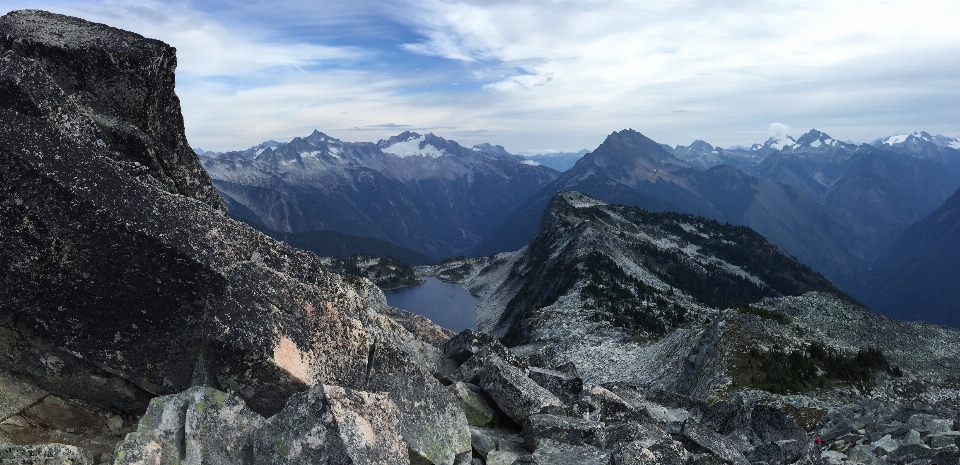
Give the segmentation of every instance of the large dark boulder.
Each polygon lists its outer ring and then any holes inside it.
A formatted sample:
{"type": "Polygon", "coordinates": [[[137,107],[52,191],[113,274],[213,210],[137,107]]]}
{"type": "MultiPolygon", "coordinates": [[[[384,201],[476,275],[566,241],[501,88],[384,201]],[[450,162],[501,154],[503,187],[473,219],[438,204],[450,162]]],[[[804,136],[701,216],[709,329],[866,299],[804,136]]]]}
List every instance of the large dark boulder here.
{"type": "MultiPolygon", "coordinates": [[[[414,373],[417,387],[440,392],[437,403],[453,398],[431,377],[424,358],[400,345],[417,339],[422,348],[430,345],[377,312],[386,306],[383,294],[368,281],[326,272],[318,258],[271,239],[225,216],[222,205],[187,142],[174,86],[175,54],[171,46],[121,30],[44,11],[14,11],[0,18],[0,349],[0,368],[30,380],[49,392],[125,411],[144,410],[150,397],[182,391],[196,382],[237,394],[255,411],[266,416],[281,410],[291,395],[322,383],[364,390],[378,354],[412,352],[402,360],[391,358],[397,376],[414,373]]],[[[395,396],[404,414],[404,380],[377,387],[395,396]]],[[[458,425],[463,414],[449,414],[458,425]]]]}
{"type": "Polygon", "coordinates": [[[224,201],[215,191],[209,177],[186,140],[179,100],[175,92],[176,49],[162,42],[85,20],[34,10],[13,11],[0,19],[0,47],[4,52],[4,67],[1,106],[58,126],[60,131],[72,139],[93,144],[104,150],[100,153],[115,160],[138,163],[166,191],[195,198],[215,208],[226,211],[224,201]],[[28,73],[18,75],[15,70],[26,65],[28,73]],[[70,114],[81,107],[85,114],[70,114]]]}

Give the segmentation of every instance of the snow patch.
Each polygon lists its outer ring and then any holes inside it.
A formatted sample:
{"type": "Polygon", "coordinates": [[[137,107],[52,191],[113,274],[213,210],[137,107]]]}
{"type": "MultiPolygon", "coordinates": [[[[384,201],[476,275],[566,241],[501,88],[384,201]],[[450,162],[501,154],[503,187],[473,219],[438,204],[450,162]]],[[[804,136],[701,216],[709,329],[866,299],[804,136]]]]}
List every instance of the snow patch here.
{"type": "Polygon", "coordinates": [[[955,139],[948,143],[948,146],[952,148],[960,150],[960,138],[956,139],[955,139]]]}
{"type": "Polygon", "coordinates": [[[425,137],[420,135],[419,137],[410,139],[406,141],[396,143],[383,149],[383,152],[392,154],[402,158],[412,156],[422,156],[438,158],[447,154],[439,150],[435,147],[431,145],[425,145],[421,150],[420,143],[425,137]]]}
{"type": "Polygon", "coordinates": [[[564,198],[568,204],[575,208],[588,208],[601,205],[606,205],[605,203],[594,198],[582,195],[569,195],[564,198]]]}
{"type": "Polygon", "coordinates": [[[909,135],[898,135],[889,137],[882,142],[887,145],[892,145],[904,142],[911,136],[909,135]]]}
{"type": "Polygon", "coordinates": [[[821,147],[819,146],[823,145],[819,139],[814,141],[810,144],[810,147],[816,148],[817,147],[821,147]]]}
{"type": "Polygon", "coordinates": [[[777,141],[771,144],[771,147],[777,150],[781,150],[786,147],[796,145],[796,142],[787,138],[777,140],[777,141]]]}
{"type": "Polygon", "coordinates": [[[260,154],[266,150],[266,148],[260,148],[262,149],[258,149],[255,153],[255,156],[259,156],[260,154]]]}
{"type": "Polygon", "coordinates": [[[522,162],[522,164],[532,166],[540,166],[540,163],[537,162],[532,160],[526,160],[522,162]]]}

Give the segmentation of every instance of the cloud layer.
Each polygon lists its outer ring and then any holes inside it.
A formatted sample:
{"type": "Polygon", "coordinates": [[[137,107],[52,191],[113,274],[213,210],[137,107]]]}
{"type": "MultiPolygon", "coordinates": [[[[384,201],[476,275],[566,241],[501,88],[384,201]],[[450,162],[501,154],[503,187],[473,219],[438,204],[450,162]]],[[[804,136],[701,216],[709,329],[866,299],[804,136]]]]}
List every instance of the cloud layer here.
{"type": "Polygon", "coordinates": [[[611,131],[632,127],[663,143],[686,144],[697,138],[722,146],[764,141],[773,121],[803,131],[813,126],[837,138],[861,141],[920,129],[952,135],[960,134],[960,36],[953,32],[960,21],[960,5],[950,1],[700,1],[652,2],[607,0],[499,1],[398,1],[356,0],[245,2],[222,0],[168,2],[157,0],[3,1],[0,12],[18,8],[42,8],[103,22],[171,43],[179,49],[178,85],[191,144],[210,150],[246,148],[266,139],[284,140],[317,129],[347,140],[375,140],[405,129],[436,132],[465,144],[492,142],[517,152],[548,148],[569,151],[595,147],[611,131]]]}

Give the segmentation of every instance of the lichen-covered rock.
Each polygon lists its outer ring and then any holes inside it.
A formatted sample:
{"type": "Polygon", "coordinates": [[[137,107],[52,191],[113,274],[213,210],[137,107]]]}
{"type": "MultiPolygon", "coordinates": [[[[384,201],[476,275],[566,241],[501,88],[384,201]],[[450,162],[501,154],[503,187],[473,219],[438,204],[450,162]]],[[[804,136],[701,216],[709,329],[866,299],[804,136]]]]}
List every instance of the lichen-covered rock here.
{"type": "Polygon", "coordinates": [[[486,457],[486,465],[514,465],[519,458],[519,454],[509,451],[505,451],[493,450],[486,457]]]}
{"type": "Polygon", "coordinates": [[[703,449],[708,451],[728,463],[745,465],[749,463],[746,457],[733,445],[729,443],[727,439],[708,429],[693,420],[689,420],[684,425],[682,432],[682,437],[685,442],[688,441],[703,449]]]}
{"type": "Polygon", "coordinates": [[[577,445],[545,440],[539,443],[539,447],[533,453],[533,463],[540,465],[608,465],[610,462],[610,454],[606,451],[587,445],[577,445]]]}
{"type": "Polygon", "coordinates": [[[504,451],[512,453],[516,456],[529,455],[529,451],[524,444],[524,438],[513,431],[500,428],[482,427],[471,427],[471,439],[473,450],[483,457],[487,457],[491,451],[504,451]]]}
{"type": "Polygon", "coordinates": [[[750,418],[751,410],[749,406],[745,405],[743,398],[737,394],[730,401],[724,402],[719,402],[709,405],[703,413],[701,423],[705,426],[723,435],[732,435],[741,434],[745,436],[744,440],[749,440],[749,436],[746,436],[751,430],[751,425],[750,418]]]}
{"type": "Polygon", "coordinates": [[[264,419],[246,406],[243,400],[235,396],[207,387],[195,387],[178,394],[159,397],[152,400],[137,429],[117,446],[116,465],[135,465],[144,464],[223,465],[252,463],[252,437],[264,423],[264,419]]]}
{"type": "Polygon", "coordinates": [[[399,429],[413,456],[435,464],[453,464],[457,456],[470,450],[470,431],[466,416],[455,397],[422,366],[411,361],[411,355],[384,341],[378,339],[370,355],[370,364],[367,369],[365,390],[387,392],[400,413],[399,429]]]}
{"type": "Polygon", "coordinates": [[[578,402],[584,406],[590,418],[594,420],[606,422],[633,421],[642,421],[649,420],[649,416],[644,410],[640,410],[620,396],[601,386],[592,385],[587,387],[582,391],[578,402]]]}
{"type": "Polygon", "coordinates": [[[661,442],[649,444],[644,441],[634,441],[632,442],[620,444],[611,455],[611,465],[679,465],[684,464],[685,451],[680,445],[672,442],[661,442]]]}
{"type": "Polygon", "coordinates": [[[495,355],[491,355],[488,360],[488,364],[480,370],[480,385],[486,393],[490,396],[503,412],[520,425],[531,415],[538,413],[549,407],[562,407],[562,402],[549,391],[537,384],[527,377],[517,368],[506,363],[495,355]]]}
{"type": "Polygon", "coordinates": [[[482,426],[496,420],[497,416],[495,412],[488,403],[479,387],[468,383],[456,382],[448,387],[451,393],[459,400],[460,404],[464,411],[469,425],[478,426],[482,426]]]}
{"type": "Polygon", "coordinates": [[[374,465],[397,465],[410,463],[406,445],[400,434],[400,413],[387,395],[353,390],[335,386],[321,385],[311,388],[308,392],[295,395],[283,410],[269,419],[263,428],[258,431],[253,442],[253,463],[262,464],[299,463],[374,465]]]}
{"type": "Polygon", "coordinates": [[[95,462],[92,454],[74,446],[59,444],[42,444],[38,445],[29,445],[0,447],[0,464],[7,465],[93,465],[95,462]]]}
{"type": "Polygon", "coordinates": [[[448,381],[455,382],[460,381],[475,384],[479,383],[480,379],[480,374],[484,367],[490,364],[493,357],[525,373],[527,367],[521,360],[511,355],[505,358],[497,354],[495,349],[488,347],[483,347],[472,355],[447,377],[448,381]]]}
{"type": "Polygon", "coordinates": [[[528,376],[539,385],[547,389],[559,398],[567,402],[573,401],[580,393],[583,388],[583,380],[578,376],[561,371],[535,367],[529,367],[528,376]]]}
{"type": "Polygon", "coordinates": [[[452,359],[462,364],[473,355],[486,348],[502,358],[508,358],[512,356],[509,351],[499,340],[488,334],[471,329],[467,329],[454,336],[443,345],[444,356],[452,359]]]}
{"type": "Polygon", "coordinates": [[[95,143],[99,140],[113,159],[136,162],[167,191],[194,198],[225,212],[224,202],[214,190],[209,177],[186,140],[179,100],[174,92],[176,59],[175,49],[161,42],[99,24],[36,10],[9,12],[0,23],[0,48],[32,61],[53,80],[64,99],[59,102],[43,98],[58,96],[54,90],[40,86],[7,88],[6,107],[61,125],[61,133],[79,141],[95,143]],[[89,119],[69,112],[68,107],[82,106],[89,111],[89,119]],[[40,103],[52,103],[51,108],[40,103]]]}
{"type": "Polygon", "coordinates": [[[789,439],[765,443],[751,449],[744,451],[744,456],[752,462],[761,462],[773,465],[776,464],[787,464],[796,462],[802,455],[804,448],[807,444],[805,441],[800,441],[789,439]]]}
{"type": "Polygon", "coordinates": [[[625,422],[621,423],[610,423],[605,425],[605,448],[613,450],[617,448],[619,445],[634,442],[639,442],[643,444],[652,444],[662,442],[671,442],[671,436],[658,426],[654,424],[644,424],[632,422],[625,422]]]}
{"type": "Polygon", "coordinates": [[[804,443],[807,439],[806,432],[792,419],[785,414],[779,407],[763,404],[758,404],[752,409],[751,416],[751,427],[754,432],[762,443],[768,443],[786,440],[794,440],[800,443],[804,443]]]}
{"type": "Polygon", "coordinates": [[[603,423],[582,419],[546,414],[535,414],[528,417],[523,425],[523,433],[527,447],[535,451],[543,440],[549,440],[571,444],[581,445],[585,444],[597,447],[603,447],[605,443],[605,431],[603,423]]]}

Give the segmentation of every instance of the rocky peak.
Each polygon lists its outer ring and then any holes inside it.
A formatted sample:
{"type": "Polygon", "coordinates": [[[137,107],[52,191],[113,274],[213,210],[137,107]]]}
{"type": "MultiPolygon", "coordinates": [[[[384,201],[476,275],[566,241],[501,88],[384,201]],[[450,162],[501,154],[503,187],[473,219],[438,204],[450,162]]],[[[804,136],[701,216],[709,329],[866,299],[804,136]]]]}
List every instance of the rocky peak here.
{"type": "Polygon", "coordinates": [[[582,160],[586,163],[594,165],[597,169],[606,172],[607,176],[631,186],[635,186],[637,182],[665,175],[661,172],[664,168],[673,167],[687,167],[688,165],[668,152],[659,144],[633,129],[626,129],[609,135],[601,145],[594,151],[585,155],[582,160]]]}
{"type": "Polygon", "coordinates": [[[382,149],[401,142],[406,142],[412,139],[420,139],[422,136],[418,133],[409,131],[405,131],[395,136],[393,136],[385,140],[378,141],[376,145],[382,149]]]}
{"type": "Polygon", "coordinates": [[[826,143],[833,140],[831,137],[815,129],[811,129],[811,130],[804,134],[797,139],[797,144],[805,146],[809,146],[817,142],[826,143]]]}
{"type": "Polygon", "coordinates": [[[695,140],[689,147],[694,150],[706,152],[713,151],[714,147],[708,143],[702,140],[695,140]]]}
{"type": "Polygon", "coordinates": [[[4,99],[5,106],[57,124],[61,133],[121,163],[134,163],[146,167],[146,172],[171,192],[194,198],[220,210],[225,210],[223,201],[215,192],[209,178],[186,139],[179,101],[174,91],[176,62],[175,49],[161,42],[104,25],[37,10],[19,10],[0,17],[0,41],[6,80],[21,72],[26,79],[8,81],[4,86],[11,97],[4,99]],[[30,109],[23,108],[38,99],[37,92],[45,92],[48,99],[57,100],[56,105],[37,105],[30,109]],[[75,120],[61,126],[66,114],[77,114],[70,107],[83,109],[75,120]]]}
{"type": "Polygon", "coordinates": [[[499,145],[494,145],[487,143],[482,144],[474,145],[473,150],[481,152],[493,154],[503,156],[513,156],[508,152],[507,152],[503,146],[499,145]]]}

